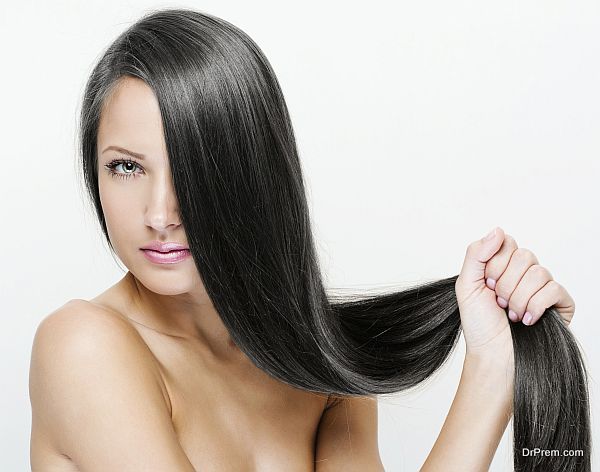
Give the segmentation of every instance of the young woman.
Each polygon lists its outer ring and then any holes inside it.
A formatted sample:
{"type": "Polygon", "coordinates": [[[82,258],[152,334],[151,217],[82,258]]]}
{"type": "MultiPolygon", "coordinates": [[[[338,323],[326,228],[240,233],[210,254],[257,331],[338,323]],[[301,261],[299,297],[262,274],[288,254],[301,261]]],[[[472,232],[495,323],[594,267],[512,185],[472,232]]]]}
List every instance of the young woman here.
{"type": "Polygon", "coordinates": [[[383,471],[377,443],[377,395],[406,390],[427,378],[445,362],[463,330],[467,348],[460,385],[445,423],[422,471],[486,471],[511,415],[515,415],[515,470],[589,470],[589,422],[585,370],[568,326],[574,314],[574,300],[530,252],[499,228],[468,246],[460,275],[396,293],[342,300],[326,295],[314,248],[302,175],[289,116],[276,77],[262,52],[247,35],[226,21],[193,10],[175,9],[149,13],[118,37],[99,60],[87,84],[81,112],[81,152],[83,176],[106,240],[129,271],[119,282],[91,300],[72,300],[40,322],[33,345],[30,375],[32,413],[31,460],[32,470],[135,471],[383,471]],[[586,457],[529,458],[517,453],[517,447],[585,449],[586,457]]]}

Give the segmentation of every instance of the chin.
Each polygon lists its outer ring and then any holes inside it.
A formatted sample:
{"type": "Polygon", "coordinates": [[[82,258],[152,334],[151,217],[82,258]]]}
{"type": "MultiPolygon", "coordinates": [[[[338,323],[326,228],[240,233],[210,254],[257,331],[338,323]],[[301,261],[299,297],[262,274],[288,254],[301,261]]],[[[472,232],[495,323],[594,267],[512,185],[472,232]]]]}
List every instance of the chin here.
{"type": "Polygon", "coordinates": [[[140,276],[136,275],[138,282],[144,285],[145,288],[159,295],[172,296],[178,295],[189,292],[192,288],[189,278],[184,276],[183,274],[158,274],[160,275],[142,273],[140,276]]]}

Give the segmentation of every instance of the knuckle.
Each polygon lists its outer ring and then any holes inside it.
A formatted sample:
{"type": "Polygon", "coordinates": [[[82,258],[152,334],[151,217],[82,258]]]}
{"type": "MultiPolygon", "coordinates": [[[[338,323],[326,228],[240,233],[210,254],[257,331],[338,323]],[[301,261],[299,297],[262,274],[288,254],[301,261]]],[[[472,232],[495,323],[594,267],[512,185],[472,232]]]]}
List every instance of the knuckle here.
{"type": "Polygon", "coordinates": [[[549,270],[543,266],[542,266],[538,264],[533,264],[535,265],[530,266],[528,270],[530,272],[537,278],[540,279],[547,279],[551,280],[552,276],[549,270]]]}
{"type": "Polygon", "coordinates": [[[534,264],[532,263],[537,263],[537,259],[534,253],[530,250],[526,248],[520,247],[521,248],[517,248],[514,252],[514,256],[522,260],[534,264]]]}
{"type": "Polygon", "coordinates": [[[553,280],[551,280],[547,283],[547,287],[550,292],[554,294],[557,294],[563,290],[563,288],[560,284],[553,280]]]}
{"type": "Polygon", "coordinates": [[[509,234],[505,234],[504,243],[507,247],[518,248],[518,246],[515,239],[510,235],[509,234]]]}
{"type": "Polygon", "coordinates": [[[544,273],[545,277],[549,280],[553,280],[553,278],[552,274],[548,269],[544,267],[544,273]]]}

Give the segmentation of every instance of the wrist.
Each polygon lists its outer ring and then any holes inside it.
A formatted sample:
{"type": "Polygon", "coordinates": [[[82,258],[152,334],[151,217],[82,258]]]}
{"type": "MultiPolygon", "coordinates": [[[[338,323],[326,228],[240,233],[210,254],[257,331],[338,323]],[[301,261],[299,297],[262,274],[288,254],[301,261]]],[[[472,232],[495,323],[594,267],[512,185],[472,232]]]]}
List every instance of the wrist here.
{"type": "Polygon", "coordinates": [[[477,348],[469,348],[468,343],[466,348],[465,363],[473,364],[482,369],[489,370],[495,372],[509,372],[514,375],[514,352],[512,343],[503,343],[494,346],[488,345],[485,349],[477,348]]]}
{"type": "Polygon", "coordinates": [[[461,379],[461,382],[473,383],[477,384],[479,389],[490,398],[497,398],[500,402],[504,402],[512,405],[514,390],[514,369],[512,361],[512,355],[505,354],[492,356],[479,353],[468,353],[465,357],[461,379]]]}

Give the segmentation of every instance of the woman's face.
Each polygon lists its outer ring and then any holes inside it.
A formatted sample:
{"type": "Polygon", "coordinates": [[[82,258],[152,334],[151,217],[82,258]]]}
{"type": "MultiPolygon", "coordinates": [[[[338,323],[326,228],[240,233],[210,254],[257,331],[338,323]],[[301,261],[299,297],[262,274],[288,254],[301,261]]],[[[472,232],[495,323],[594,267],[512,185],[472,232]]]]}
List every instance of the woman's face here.
{"type": "Polygon", "coordinates": [[[205,292],[189,250],[185,259],[175,263],[163,263],[151,262],[141,248],[154,241],[179,243],[187,248],[188,244],[180,218],[167,155],[158,103],[151,88],[140,79],[127,77],[121,83],[104,105],[99,126],[97,144],[99,193],[110,239],[119,258],[136,278],[147,288],[153,292],[164,295],[174,295],[200,288],[205,292]],[[137,154],[133,157],[128,151],[137,154]]]}

